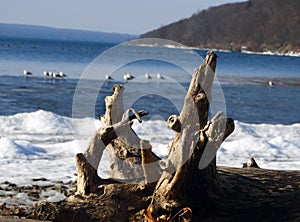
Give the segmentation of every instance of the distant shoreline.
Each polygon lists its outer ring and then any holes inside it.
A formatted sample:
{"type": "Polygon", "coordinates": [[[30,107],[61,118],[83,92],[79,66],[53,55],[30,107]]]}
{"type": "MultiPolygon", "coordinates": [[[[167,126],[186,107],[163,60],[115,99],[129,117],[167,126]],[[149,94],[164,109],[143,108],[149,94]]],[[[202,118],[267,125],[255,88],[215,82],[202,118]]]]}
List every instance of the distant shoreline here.
{"type": "Polygon", "coordinates": [[[125,44],[129,45],[133,45],[147,47],[159,47],[172,48],[185,49],[204,50],[210,51],[229,52],[233,52],[249,54],[268,55],[283,56],[287,56],[300,57],[300,52],[290,51],[288,53],[284,53],[276,51],[275,52],[269,51],[263,51],[265,52],[243,50],[237,51],[239,50],[220,49],[216,48],[204,48],[188,46],[182,45],[178,43],[178,45],[168,45],[150,44],[145,43],[137,44],[131,44],[129,40],[129,42],[125,44]]]}
{"type": "Polygon", "coordinates": [[[0,43],[2,39],[3,40],[14,39],[29,41],[47,41],[51,42],[55,41],[70,42],[77,42],[81,43],[85,42],[87,43],[110,44],[113,46],[117,44],[122,44],[139,46],[146,47],[156,47],[175,48],[188,49],[213,51],[226,52],[235,52],[249,54],[267,55],[284,56],[300,57],[300,52],[292,51],[285,53],[277,51],[274,52],[270,50],[261,52],[257,51],[239,50],[222,49],[214,48],[207,48],[188,46],[175,42],[174,41],[174,45],[170,44],[166,45],[165,44],[161,45],[156,43],[152,43],[154,44],[148,42],[149,38],[144,38],[145,39],[147,39],[147,41],[141,41],[141,43],[135,43],[138,41],[144,39],[139,39],[138,37],[117,43],[118,42],[113,42],[91,39],[78,39],[48,38],[34,37],[22,36],[24,37],[18,36],[12,36],[0,35],[0,43]]]}

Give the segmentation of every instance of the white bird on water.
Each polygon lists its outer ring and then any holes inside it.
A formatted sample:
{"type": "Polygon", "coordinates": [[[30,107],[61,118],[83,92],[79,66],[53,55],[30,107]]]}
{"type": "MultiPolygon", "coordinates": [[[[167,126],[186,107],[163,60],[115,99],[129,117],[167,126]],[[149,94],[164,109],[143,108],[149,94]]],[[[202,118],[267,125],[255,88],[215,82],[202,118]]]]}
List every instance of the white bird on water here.
{"type": "Polygon", "coordinates": [[[61,71],[60,73],[59,71],[59,76],[62,78],[66,77],[67,75],[61,71]]]}
{"type": "Polygon", "coordinates": [[[52,76],[53,78],[60,77],[59,73],[55,72],[52,72],[52,76]]]}
{"type": "Polygon", "coordinates": [[[272,87],[275,86],[275,85],[276,84],[271,81],[270,80],[268,84],[270,84],[268,85],[272,87]]]}
{"type": "Polygon", "coordinates": [[[43,73],[45,77],[49,77],[50,75],[51,74],[47,71],[45,69],[43,73]]]}
{"type": "Polygon", "coordinates": [[[106,74],[105,77],[106,80],[110,80],[113,79],[110,75],[106,74]]]}
{"type": "Polygon", "coordinates": [[[129,73],[127,73],[123,75],[124,80],[128,81],[126,80],[133,80],[131,79],[136,78],[129,73]]]}
{"type": "Polygon", "coordinates": [[[164,77],[159,73],[157,73],[157,78],[160,79],[164,79],[164,77]]]}
{"type": "Polygon", "coordinates": [[[148,79],[152,79],[152,77],[147,73],[145,73],[145,78],[148,79]]]}
{"type": "Polygon", "coordinates": [[[24,70],[24,76],[28,76],[32,75],[32,73],[26,70],[24,70]]]}

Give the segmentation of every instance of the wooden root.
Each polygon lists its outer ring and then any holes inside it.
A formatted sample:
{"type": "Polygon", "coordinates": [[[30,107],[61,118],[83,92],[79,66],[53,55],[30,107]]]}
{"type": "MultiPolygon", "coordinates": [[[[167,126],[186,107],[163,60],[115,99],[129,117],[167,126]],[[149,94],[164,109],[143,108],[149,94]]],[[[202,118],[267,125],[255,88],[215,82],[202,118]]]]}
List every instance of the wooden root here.
{"type": "Polygon", "coordinates": [[[141,117],[146,115],[149,113],[143,110],[137,112],[131,108],[125,111],[123,110],[122,95],[125,88],[119,85],[114,85],[113,90],[114,92],[112,96],[108,96],[105,98],[106,106],[106,111],[104,115],[99,118],[103,125],[104,126],[97,130],[91,139],[88,147],[84,154],[76,154],[76,165],[78,170],[77,185],[77,193],[83,195],[87,195],[91,193],[97,193],[98,186],[108,182],[112,183],[114,180],[105,180],[100,178],[97,174],[97,170],[105,148],[111,159],[111,178],[119,180],[142,180],[146,177],[146,183],[150,181],[150,178],[156,178],[156,181],[160,175],[158,171],[154,169],[153,162],[159,159],[156,155],[152,153],[150,143],[145,141],[141,141],[132,129],[133,120],[136,119],[140,122],[142,121],[141,117]],[[142,154],[139,146],[146,147],[142,154]],[[142,162],[147,165],[147,169],[142,167],[142,162]]]}
{"type": "Polygon", "coordinates": [[[186,205],[201,204],[201,200],[206,199],[214,198],[218,180],[217,177],[215,155],[223,140],[227,138],[234,130],[234,122],[231,118],[225,119],[221,119],[222,112],[217,113],[211,121],[208,121],[208,116],[209,104],[211,100],[211,91],[216,65],[217,56],[213,52],[208,52],[207,56],[200,67],[196,69],[192,78],[185,100],[183,108],[179,116],[172,115],[167,122],[168,127],[172,129],[176,132],[175,137],[169,148],[168,162],[171,167],[164,171],[160,179],[157,184],[149,209],[151,209],[151,217],[158,218],[162,215],[167,215],[178,210],[186,205]]]}
{"type": "Polygon", "coordinates": [[[250,157],[246,163],[243,163],[243,168],[260,168],[257,163],[253,157],[250,157]]]}
{"type": "MultiPolygon", "coordinates": [[[[84,155],[94,168],[97,169],[104,149],[107,149],[112,157],[117,156],[120,161],[116,161],[112,164],[114,173],[119,172],[128,179],[132,176],[140,178],[145,178],[143,184],[156,181],[152,179],[160,177],[157,184],[149,207],[151,214],[147,214],[152,218],[167,218],[166,215],[171,215],[183,208],[188,204],[192,205],[201,203],[201,200],[215,198],[217,190],[218,178],[216,167],[216,153],[221,144],[234,130],[234,121],[229,118],[220,118],[223,113],[217,113],[211,121],[208,121],[209,104],[211,100],[211,92],[217,57],[214,53],[209,52],[202,64],[194,73],[185,99],[183,108],[179,116],[172,115],[167,122],[168,127],[175,131],[175,136],[169,148],[169,154],[167,159],[160,162],[164,169],[161,175],[156,169],[157,165],[151,163],[159,159],[151,152],[151,146],[149,142],[140,140],[131,127],[134,118],[141,122],[141,116],[147,113],[144,111],[137,112],[133,109],[123,110],[122,95],[124,88],[117,85],[113,86],[114,94],[106,98],[106,114],[100,118],[104,126],[97,131],[92,139],[88,148],[84,155]],[[136,170],[130,170],[137,162],[141,167],[136,170]]],[[[79,175],[78,191],[82,193],[96,192],[97,188],[96,170],[91,169],[87,163],[82,160],[83,156],[79,156],[81,161],[77,166],[80,171],[79,175]]]]}
{"type": "Polygon", "coordinates": [[[160,173],[157,169],[154,164],[155,162],[153,158],[152,151],[152,147],[149,142],[150,141],[142,140],[141,141],[141,145],[140,143],[142,158],[142,165],[144,173],[145,180],[145,184],[156,182],[159,178],[161,174],[160,173]]]}

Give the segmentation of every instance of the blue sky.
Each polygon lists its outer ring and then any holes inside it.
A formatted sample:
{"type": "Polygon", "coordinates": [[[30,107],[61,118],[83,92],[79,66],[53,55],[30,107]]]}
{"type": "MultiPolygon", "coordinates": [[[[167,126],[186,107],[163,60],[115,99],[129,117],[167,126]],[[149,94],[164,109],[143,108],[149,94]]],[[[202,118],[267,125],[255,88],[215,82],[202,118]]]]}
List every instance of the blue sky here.
{"type": "Polygon", "coordinates": [[[0,23],[13,23],[24,24],[41,25],[62,28],[67,28],[110,32],[115,32],[135,34],[141,34],[167,24],[189,17],[196,12],[210,7],[227,3],[242,1],[244,0],[147,0],[90,0],[0,0],[0,23]]]}

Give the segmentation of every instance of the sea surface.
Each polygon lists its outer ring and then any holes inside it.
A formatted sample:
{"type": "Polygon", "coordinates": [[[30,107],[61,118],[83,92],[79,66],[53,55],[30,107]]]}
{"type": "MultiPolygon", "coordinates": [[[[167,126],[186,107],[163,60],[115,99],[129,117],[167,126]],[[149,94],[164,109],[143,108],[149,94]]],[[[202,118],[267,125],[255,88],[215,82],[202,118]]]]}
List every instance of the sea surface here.
{"type": "MultiPolygon", "coordinates": [[[[112,86],[117,83],[125,86],[123,103],[125,108],[143,109],[149,112],[142,123],[134,122],[133,128],[141,138],[150,140],[154,151],[163,158],[167,155],[166,147],[175,134],[166,127],[165,121],[170,115],[179,113],[193,72],[202,62],[208,50],[197,50],[185,47],[173,46],[167,41],[164,48],[161,43],[148,45],[135,43],[117,45],[102,43],[36,40],[32,39],[12,39],[0,38],[0,181],[9,181],[19,184],[32,184],[32,178],[41,177],[52,179],[71,180],[76,170],[74,156],[77,152],[83,152],[91,136],[100,123],[97,118],[105,112],[105,97],[112,94],[112,86]],[[68,77],[60,78],[45,77],[43,71],[65,73],[68,77]],[[132,80],[126,80],[122,77],[127,73],[134,77],[132,80]],[[33,74],[25,77],[23,72],[25,69],[33,74]],[[145,72],[152,78],[145,78],[145,72]],[[112,79],[105,79],[108,74],[112,79]],[[158,72],[161,78],[157,77],[158,72]]],[[[273,169],[289,169],[300,170],[300,57],[240,53],[216,51],[218,60],[210,113],[211,116],[220,110],[227,116],[235,120],[236,130],[222,145],[217,154],[217,165],[240,167],[252,155],[261,167],[273,169]]],[[[108,175],[109,160],[104,156],[98,170],[99,175],[108,175]]]]}

